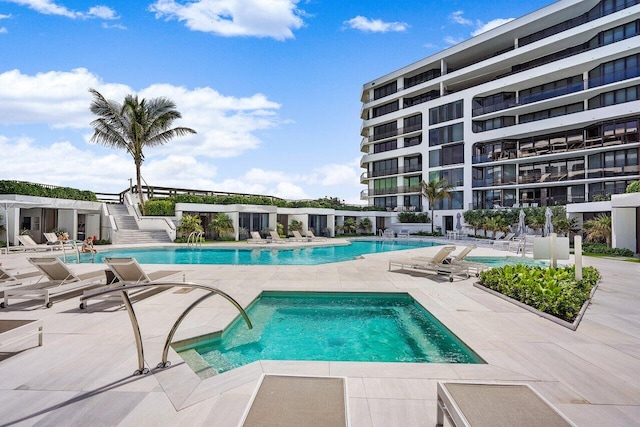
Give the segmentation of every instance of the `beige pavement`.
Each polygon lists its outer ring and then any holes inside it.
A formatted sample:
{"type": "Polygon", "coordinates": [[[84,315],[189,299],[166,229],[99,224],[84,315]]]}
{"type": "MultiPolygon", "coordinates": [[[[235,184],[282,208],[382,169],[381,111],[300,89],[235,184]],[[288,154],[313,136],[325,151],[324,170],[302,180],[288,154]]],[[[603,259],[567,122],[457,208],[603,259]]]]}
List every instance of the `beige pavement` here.
{"type": "MultiPolygon", "coordinates": [[[[127,312],[112,303],[92,303],[87,313],[78,309],[78,298],[56,302],[50,310],[36,303],[19,303],[0,311],[0,319],[44,319],[44,345],[37,348],[35,338],[7,350],[24,350],[7,358],[0,353],[0,425],[85,425],[156,426],[193,425],[237,426],[262,373],[346,376],[351,426],[414,426],[435,425],[437,380],[527,382],[579,426],[638,425],[640,418],[640,296],[637,288],[640,264],[589,258],[584,263],[599,268],[604,278],[578,329],[573,332],[471,286],[475,278],[450,282],[445,278],[432,275],[419,276],[387,271],[388,259],[434,253],[436,248],[368,255],[353,261],[313,266],[258,266],[144,265],[145,271],[176,271],[166,278],[210,284],[228,293],[246,307],[263,290],[408,292],[486,361],[483,365],[267,361],[257,362],[217,376],[201,379],[172,350],[169,358],[173,364],[168,370],[152,369],[150,375],[131,377],[137,366],[135,345],[127,312]]],[[[202,293],[172,289],[136,303],[148,367],[154,368],[160,360],[165,337],[177,316],[202,293]]],[[[189,314],[178,331],[175,339],[185,339],[222,329],[238,312],[224,299],[213,296],[189,314]]],[[[24,272],[30,268],[23,253],[0,257],[0,262],[14,272],[24,272]]],[[[471,255],[507,255],[502,251],[478,247],[471,255]]],[[[105,269],[104,265],[71,265],[79,274],[93,269],[105,269]]],[[[455,242],[461,250],[464,242],[455,242]]]]}

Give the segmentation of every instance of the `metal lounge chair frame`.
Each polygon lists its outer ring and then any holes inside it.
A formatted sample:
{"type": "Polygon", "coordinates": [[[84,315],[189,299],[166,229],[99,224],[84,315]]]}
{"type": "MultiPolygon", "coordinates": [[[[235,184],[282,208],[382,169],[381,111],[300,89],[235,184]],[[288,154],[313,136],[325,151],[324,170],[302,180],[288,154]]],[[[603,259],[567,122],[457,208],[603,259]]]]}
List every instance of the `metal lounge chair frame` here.
{"type": "Polygon", "coordinates": [[[399,266],[401,270],[433,271],[439,274],[449,274],[449,281],[452,282],[455,274],[469,279],[469,268],[466,266],[447,263],[446,261],[449,256],[456,248],[455,246],[444,246],[432,257],[415,257],[408,260],[389,260],[389,271],[392,271],[392,266],[399,266]]]}

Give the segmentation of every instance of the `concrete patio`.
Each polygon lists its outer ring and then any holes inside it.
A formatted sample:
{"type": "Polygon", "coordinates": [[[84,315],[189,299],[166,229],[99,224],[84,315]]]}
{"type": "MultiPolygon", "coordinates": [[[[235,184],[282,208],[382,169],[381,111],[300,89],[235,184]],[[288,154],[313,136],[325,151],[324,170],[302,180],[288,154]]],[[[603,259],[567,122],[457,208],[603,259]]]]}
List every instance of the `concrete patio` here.
{"type": "MultiPolygon", "coordinates": [[[[446,277],[387,272],[388,259],[433,254],[438,248],[427,248],[368,255],[352,261],[314,266],[144,265],[145,272],[172,272],[165,279],[210,284],[230,294],[246,307],[262,290],[408,292],[488,363],[479,365],[334,362],[260,361],[208,379],[200,379],[172,349],[168,359],[174,364],[168,369],[154,369],[160,360],[163,342],[176,317],[203,292],[171,289],[136,303],[150,375],[132,377],[137,365],[135,345],[128,315],[119,304],[92,302],[87,312],[80,311],[78,297],[56,302],[50,310],[37,303],[18,303],[0,311],[0,319],[42,319],[44,323],[44,345],[38,348],[35,337],[10,350],[16,354],[0,355],[0,405],[3,409],[0,426],[29,425],[81,425],[158,426],[191,425],[237,426],[262,373],[347,376],[348,407],[351,426],[415,426],[436,425],[436,385],[438,380],[462,380],[492,382],[527,382],[578,426],[637,425],[640,418],[640,298],[638,290],[640,264],[585,257],[585,265],[594,265],[604,277],[578,329],[574,332],[473,287],[474,278],[449,283],[446,277]]],[[[232,305],[218,296],[206,300],[186,318],[174,339],[185,339],[219,330],[238,314],[232,305]]],[[[1,263],[15,273],[29,270],[25,253],[0,257],[1,263]]],[[[105,269],[105,265],[70,265],[78,273],[105,269]]],[[[471,255],[504,256],[506,252],[480,247],[471,255]]],[[[459,251],[465,243],[456,242],[459,251]]]]}

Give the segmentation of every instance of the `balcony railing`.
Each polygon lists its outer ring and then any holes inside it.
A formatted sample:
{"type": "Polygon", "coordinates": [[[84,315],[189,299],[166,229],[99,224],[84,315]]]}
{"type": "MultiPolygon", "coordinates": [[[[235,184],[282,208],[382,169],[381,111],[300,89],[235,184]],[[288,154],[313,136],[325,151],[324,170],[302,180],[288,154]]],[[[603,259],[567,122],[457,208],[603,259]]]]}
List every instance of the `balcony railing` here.
{"type": "Polygon", "coordinates": [[[397,194],[414,193],[418,193],[421,191],[421,187],[418,185],[413,186],[404,186],[390,187],[382,189],[368,189],[368,196],[376,196],[397,194]]]}
{"type": "Polygon", "coordinates": [[[475,179],[472,181],[472,185],[474,188],[479,187],[486,187],[504,185],[513,185],[517,183],[515,178],[507,178],[505,179],[475,179]]]}
{"type": "Polygon", "coordinates": [[[405,128],[398,128],[392,131],[379,134],[373,136],[371,141],[379,141],[385,139],[394,137],[406,134],[413,132],[422,130],[422,125],[417,125],[409,126],[405,128]]]}
{"type": "Polygon", "coordinates": [[[366,190],[362,190],[360,194],[360,199],[363,200],[368,200],[369,195],[368,194],[368,190],[364,189],[366,190]]]}
{"type": "Polygon", "coordinates": [[[418,172],[422,172],[422,163],[417,165],[403,166],[399,167],[380,170],[371,171],[370,176],[373,177],[377,177],[393,175],[409,173],[418,172]]]}
{"type": "Polygon", "coordinates": [[[369,180],[368,175],[368,171],[367,173],[366,171],[362,173],[360,177],[360,182],[363,183],[364,183],[369,180]]]}

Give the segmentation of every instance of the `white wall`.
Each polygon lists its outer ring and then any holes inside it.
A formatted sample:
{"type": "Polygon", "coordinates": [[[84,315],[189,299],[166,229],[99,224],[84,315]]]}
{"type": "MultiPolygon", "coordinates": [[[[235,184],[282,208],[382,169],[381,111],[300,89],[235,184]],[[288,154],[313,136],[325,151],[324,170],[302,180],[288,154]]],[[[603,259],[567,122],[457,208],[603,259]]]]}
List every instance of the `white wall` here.
{"type": "Polygon", "coordinates": [[[58,228],[66,229],[71,239],[77,239],[77,211],[75,210],[60,209],[58,212],[58,228]]]}
{"type": "Polygon", "coordinates": [[[635,253],[636,249],[636,208],[614,208],[612,211],[612,247],[617,248],[627,248],[635,253]]]}

